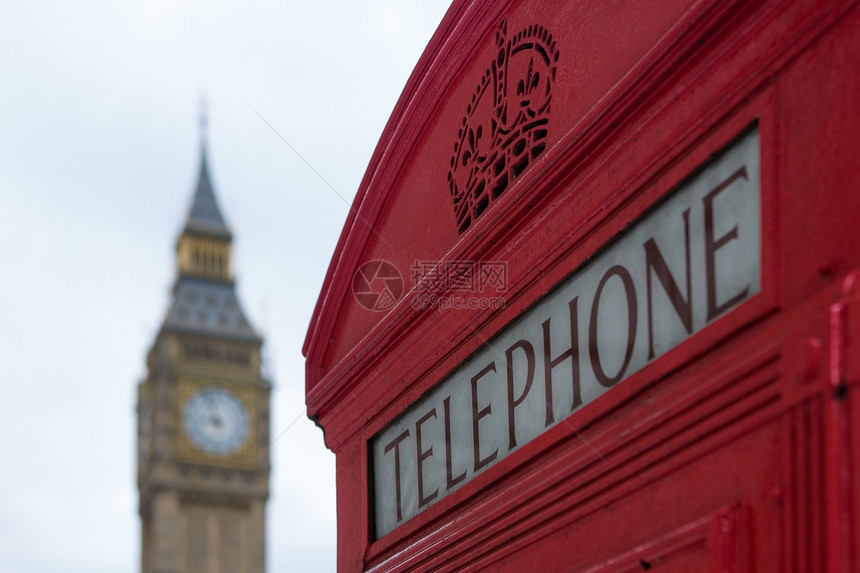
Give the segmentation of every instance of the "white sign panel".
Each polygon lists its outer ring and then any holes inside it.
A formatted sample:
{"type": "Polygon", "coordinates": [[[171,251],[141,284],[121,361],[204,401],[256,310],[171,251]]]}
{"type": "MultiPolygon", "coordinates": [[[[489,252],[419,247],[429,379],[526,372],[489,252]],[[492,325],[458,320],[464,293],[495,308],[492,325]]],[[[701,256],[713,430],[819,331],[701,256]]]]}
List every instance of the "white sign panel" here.
{"type": "Polygon", "coordinates": [[[592,401],[760,291],[761,251],[759,141],[757,130],[741,139],[527,312],[371,441],[376,537],[382,537],[592,401]]]}

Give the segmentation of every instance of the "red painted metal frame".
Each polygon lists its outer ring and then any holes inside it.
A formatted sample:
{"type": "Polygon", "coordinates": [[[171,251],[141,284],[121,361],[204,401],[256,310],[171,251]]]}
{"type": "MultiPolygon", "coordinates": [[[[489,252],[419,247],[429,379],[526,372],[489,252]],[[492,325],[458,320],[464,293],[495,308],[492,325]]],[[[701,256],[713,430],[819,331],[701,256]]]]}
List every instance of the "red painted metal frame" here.
{"type": "Polygon", "coordinates": [[[330,266],[305,342],[308,412],[325,428],[326,444],[337,454],[339,571],[634,571],[638,570],[785,571],[853,571],[858,564],[860,425],[858,414],[860,296],[852,270],[860,267],[860,206],[854,162],[860,148],[860,19],[855,2],[671,1],[659,11],[633,4],[476,1],[454,3],[415,69],[374,153],[330,266]],[[368,441],[465,360],[753,124],[760,132],[762,181],[762,288],[759,294],[433,506],[380,539],[372,538],[368,441]],[[503,18],[512,32],[535,22],[551,27],[561,53],[548,149],[463,235],[458,234],[442,176],[427,166],[446,165],[461,106],[485,66],[495,30],[503,18]],[[356,268],[374,258],[406,265],[413,260],[502,260],[508,262],[509,287],[502,310],[461,311],[412,308],[413,291],[385,314],[360,308],[350,291],[356,268]]]}

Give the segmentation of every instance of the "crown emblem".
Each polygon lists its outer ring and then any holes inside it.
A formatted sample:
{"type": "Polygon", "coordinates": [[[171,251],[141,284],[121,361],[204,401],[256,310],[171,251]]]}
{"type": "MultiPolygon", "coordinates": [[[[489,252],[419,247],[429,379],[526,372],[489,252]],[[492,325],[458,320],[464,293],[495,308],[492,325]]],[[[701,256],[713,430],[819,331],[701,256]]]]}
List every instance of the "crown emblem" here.
{"type": "Polygon", "coordinates": [[[497,55],[481,78],[468,104],[456,137],[447,178],[459,232],[463,232],[526,170],[530,163],[545,150],[552,90],[559,55],[551,34],[544,26],[533,25],[508,38],[506,20],[502,22],[495,33],[497,55]]]}

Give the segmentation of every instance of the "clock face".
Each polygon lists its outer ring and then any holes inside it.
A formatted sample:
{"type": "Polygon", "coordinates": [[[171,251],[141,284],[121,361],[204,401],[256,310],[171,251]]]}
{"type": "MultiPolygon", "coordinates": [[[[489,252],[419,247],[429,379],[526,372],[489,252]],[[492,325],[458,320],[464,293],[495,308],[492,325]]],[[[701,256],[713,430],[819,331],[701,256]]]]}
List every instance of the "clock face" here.
{"type": "Polygon", "coordinates": [[[210,388],[193,393],[186,405],[183,418],[186,432],[192,444],[207,454],[218,456],[228,456],[238,451],[244,443],[249,434],[249,417],[245,407],[237,396],[225,389],[210,388]]]}

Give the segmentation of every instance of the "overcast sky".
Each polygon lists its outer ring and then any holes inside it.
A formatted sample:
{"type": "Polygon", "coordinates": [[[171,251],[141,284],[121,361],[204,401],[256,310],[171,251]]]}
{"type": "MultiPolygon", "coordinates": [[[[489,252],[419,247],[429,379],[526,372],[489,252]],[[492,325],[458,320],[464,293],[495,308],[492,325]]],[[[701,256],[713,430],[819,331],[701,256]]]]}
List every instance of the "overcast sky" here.
{"type": "Polygon", "coordinates": [[[287,430],[272,446],[272,493],[268,507],[268,571],[334,571],[336,539],[334,457],[324,446],[321,432],[304,416],[303,336],[349,207],[257,115],[264,117],[348,202],[354,196],[372,151],[404,84],[450,3],[445,0],[279,1],[109,0],[59,1],[7,2],[0,11],[0,371],[0,571],[7,573],[138,572],[140,547],[135,476],[135,385],[145,374],[144,357],[165,314],[175,269],[173,246],[190,201],[199,165],[198,109],[201,91],[209,94],[209,168],[223,210],[233,230],[237,287],[251,321],[264,336],[268,368],[273,380],[272,436],[287,430]]]}

